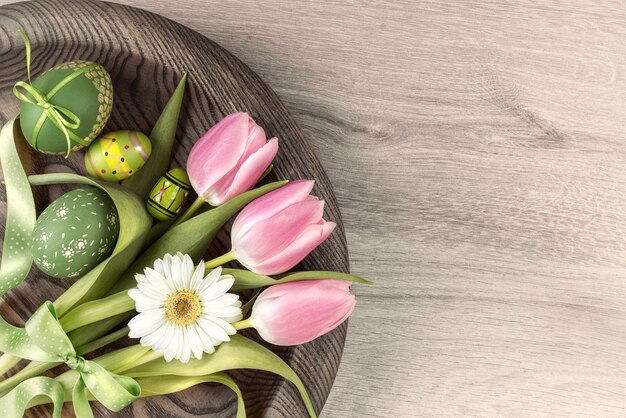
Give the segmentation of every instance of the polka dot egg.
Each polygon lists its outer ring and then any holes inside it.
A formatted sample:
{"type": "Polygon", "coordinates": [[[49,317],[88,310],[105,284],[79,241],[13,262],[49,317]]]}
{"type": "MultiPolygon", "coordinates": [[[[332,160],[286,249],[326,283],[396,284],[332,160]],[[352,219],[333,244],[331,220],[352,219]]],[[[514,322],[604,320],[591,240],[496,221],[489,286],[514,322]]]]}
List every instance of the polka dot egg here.
{"type": "Polygon", "coordinates": [[[117,211],[113,202],[105,191],[95,188],[76,189],[63,195],[50,204],[41,214],[36,222],[32,237],[31,249],[35,264],[40,270],[49,275],[58,278],[71,278],[85,274],[108,256],[114,247],[119,233],[119,220],[117,211]]]}

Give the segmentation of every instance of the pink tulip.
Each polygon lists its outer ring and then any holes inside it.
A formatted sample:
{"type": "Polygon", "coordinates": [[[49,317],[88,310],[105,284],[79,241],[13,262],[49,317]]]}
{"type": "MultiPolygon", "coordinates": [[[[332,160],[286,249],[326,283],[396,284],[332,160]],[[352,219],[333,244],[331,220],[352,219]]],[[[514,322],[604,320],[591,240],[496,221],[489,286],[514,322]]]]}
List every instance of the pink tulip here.
{"type": "Polygon", "coordinates": [[[226,117],[216,124],[201,138],[196,142],[189,154],[187,164],[187,171],[194,190],[211,205],[217,206],[240,194],[249,190],[257,183],[274,158],[278,150],[278,143],[276,138],[266,141],[265,131],[246,113],[235,113],[226,117]]]}
{"type": "Polygon", "coordinates": [[[254,303],[249,323],[257,330],[263,339],[273,344],[282,346],[303,344],[329,332],[334,329],[348,318],[353,311],[356,303],[355,297],[349,292],[350,282],[341,280],[306,280],[275,285],[264,291],[254,303]]]}
{"type": "Polygon", "coordinates": [[[296,265],[327,238],[337,225],[333,222],[327,222],[323,218],[324,201],[309,194],[313,187],[314,181],[301,181],[292,182],[257,199],[244,208],[234,222],[231,233],[232,248],[237,260],[250,270],[256,273],[270,275],[283,273],[296,265]]]}

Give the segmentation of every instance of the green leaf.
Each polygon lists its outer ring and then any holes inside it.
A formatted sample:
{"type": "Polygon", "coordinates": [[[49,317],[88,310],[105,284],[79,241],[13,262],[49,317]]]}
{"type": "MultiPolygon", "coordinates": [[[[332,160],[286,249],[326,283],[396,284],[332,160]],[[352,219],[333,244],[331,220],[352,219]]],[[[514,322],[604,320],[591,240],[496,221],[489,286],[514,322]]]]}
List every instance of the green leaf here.
{"type": "Polygon", "coordinates": [[[61,183],[78,183],[98,187],[107,192],[112,199],[117,209],[120,223],[120,232],[115,248],[109,257],[77,281],[53,303],[60,317],[73,307],[79,304],[102,296],[108,291],[120,275],[128,268],[139,253],[142,247],[143,241],[152,224],[152,219],[146,210],[145,202],[133,192],[126,188],[117,184],[101,182],[82,176],[66,173],[36,175],[28,177],[32,185],[45,185],[61,183]]]}
{"type": "Polygon", "coordinates": [[[245,406],[242,394],[235,381],[225,373],[219,372],[204,376],[165,376],[141,378],[136,380],[141,388],[141,397],[153,396],[173,393],[184,390],[197,384],[211,382],[223,384],[231,389],[237,396],[237,413],[236,418],[246,418],[245,406]]]}
{"type": "Polygon", "coordinates": [[[149,136],[152,146],[152,151],[150,157],[144,166],[134,175],[125,180],[122,184],[144,198],[146,197],[156,182],[167,170],[169,166],[171,158],[171,153],[174,142],[186,84],[187,74],[184,74],[181,80],[161,114],[152,131],[149,136]]]}
{"type": "Polygon", "coordinates": [[[316,414],[308,394],[302,382],[293,369],[272,351],[253,341],[240,335],[233,335],[230,342],[224,343],[217,347],[213,354],[205,355],[201,360],[193,359],[184,364],[178,361],[166,362],[162,357],[137,367],[122,372],[123,375],[135,378],[169,376],[167,375],[193,377],[210,375],[219,372],[236,369],[252,369],[268,371],[280,375],[294,384],[299,392],[310,416],[315,418],[316,414]]]}
{"type": "Polygon", "coordinates": [[[81,347],[105,335],[117,326],[133,317],[136,313],[133,311],[111,316],[108,318],[70,332],[69,331],[68,336],[75,347],[81,347]]]}
{"type": "Polygon", "coordinates": [[[363,284],[371,285],[374,283],[367,280],[356,276],[344,273],[329,271],[309,271],[290,273],[278,279],[273,278],[246,270],[225,268],[222,273],[231,275],[236,279],[231,291],[238,292],[249,289],[254,289],[278,284],[304,280],[324,279],[345,280],[363,284]]]}
{"type": "Polygon", "coordinates": [[[218,207],[198,215],[170,229],[144,252],[123,275],[114,287],[110,290],[109,294],[115,293],[132,288],[136,285],[135,274],[143,272],[145,267],[152,266],[155,260],[162,257],[167,253],[175,254],[177,252],[190,255],[196,263],[206,253],[212,241],[217,233],[229,219],[233,217],[236,213],[253,200],[285,184],[285,181],[271,183],[239,195],[218,207]]]}

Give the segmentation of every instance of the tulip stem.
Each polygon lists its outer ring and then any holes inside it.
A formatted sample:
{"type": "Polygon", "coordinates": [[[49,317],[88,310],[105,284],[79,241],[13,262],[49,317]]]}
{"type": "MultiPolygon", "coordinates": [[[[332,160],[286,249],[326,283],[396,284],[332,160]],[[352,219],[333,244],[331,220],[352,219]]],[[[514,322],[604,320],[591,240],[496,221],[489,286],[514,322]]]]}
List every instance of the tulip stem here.
{"type": "Polygon", "coordinates": [[[0,375],[4,375],[6,373],[13,367],[18,364],[21,359],[21,358],[10,355],[5,353],[0,356],[0,375]]]}
{"type": "Polygon", "coordinates": [[[205,263],[205,268],[210,269],[220,266],[226,263],[234,260],[237,258],[236,254],[234,250],[232,250],[227,253],[214,259],[210,260],[205,263]]]}
{"type": "Polygon", "coordinates": [[[175,220],[171,227],[175,226],[191,218],[206,202],[200,195],[189,207],[184,213],[175,220]]]}
{"type": "Polygon", "coordinates": [[[253,326],[252,321],[252,316],[248,318],[231,324],[236,330],[241,330],[254,327],[253,326]]]}

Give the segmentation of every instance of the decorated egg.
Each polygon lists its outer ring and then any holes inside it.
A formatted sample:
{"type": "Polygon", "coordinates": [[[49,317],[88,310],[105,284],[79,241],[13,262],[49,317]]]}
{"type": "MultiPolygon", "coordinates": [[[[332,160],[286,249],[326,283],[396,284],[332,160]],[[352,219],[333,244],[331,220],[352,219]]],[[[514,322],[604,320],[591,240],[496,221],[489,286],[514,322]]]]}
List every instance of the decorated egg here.
{"type": "Polygon", "coordinates": [[[36,222],[32,237],[31,249],[35,264],[42,271],[51,276],[59,278],[72,278],[86,273],[107,257],[114,247],[119,233],[119,220],[117,211],[113,202],[106,192],[96,188],[74,189],[61,196],[52,202],[41,214],[36,222]]]}
{"type": "Polygon", "coordinates": [[[159,220],[168,220],[174,218],[181,210],[185,202],[191,188],[187,172],[182,168],[178,167],[169,171],[157,181],[150,192],[147,202],[147,208],[149,213],[155,218],[159,220]]]}
{"type": "Polygon", "coordinates": [[[49,154],[66,154],[89,145],[101,132],[107,122],[111,112],[113,101],[113,88],[110,76],[101,64],[84,61],[72,61],[51,68],[40,76],[30,85],[21,84],[22,101],[20,109],[20,123],[23,134],[32,147],[41,152],[49,154]],[[69,150],[67,139],[60,126],[61,122],[66,128],[70,139],[69,150]]]}
{"type": "Polygon", "coordinates": [[[152,148],[149,138],[143,133],[136,131],[116,131],[102,135],[93,142],[86,152],[84,157],[86,168],[91,176],[107,181],[114,182],[122,180],[129,177],[138,171],[145,163],[151,154],[152,148]]]}

